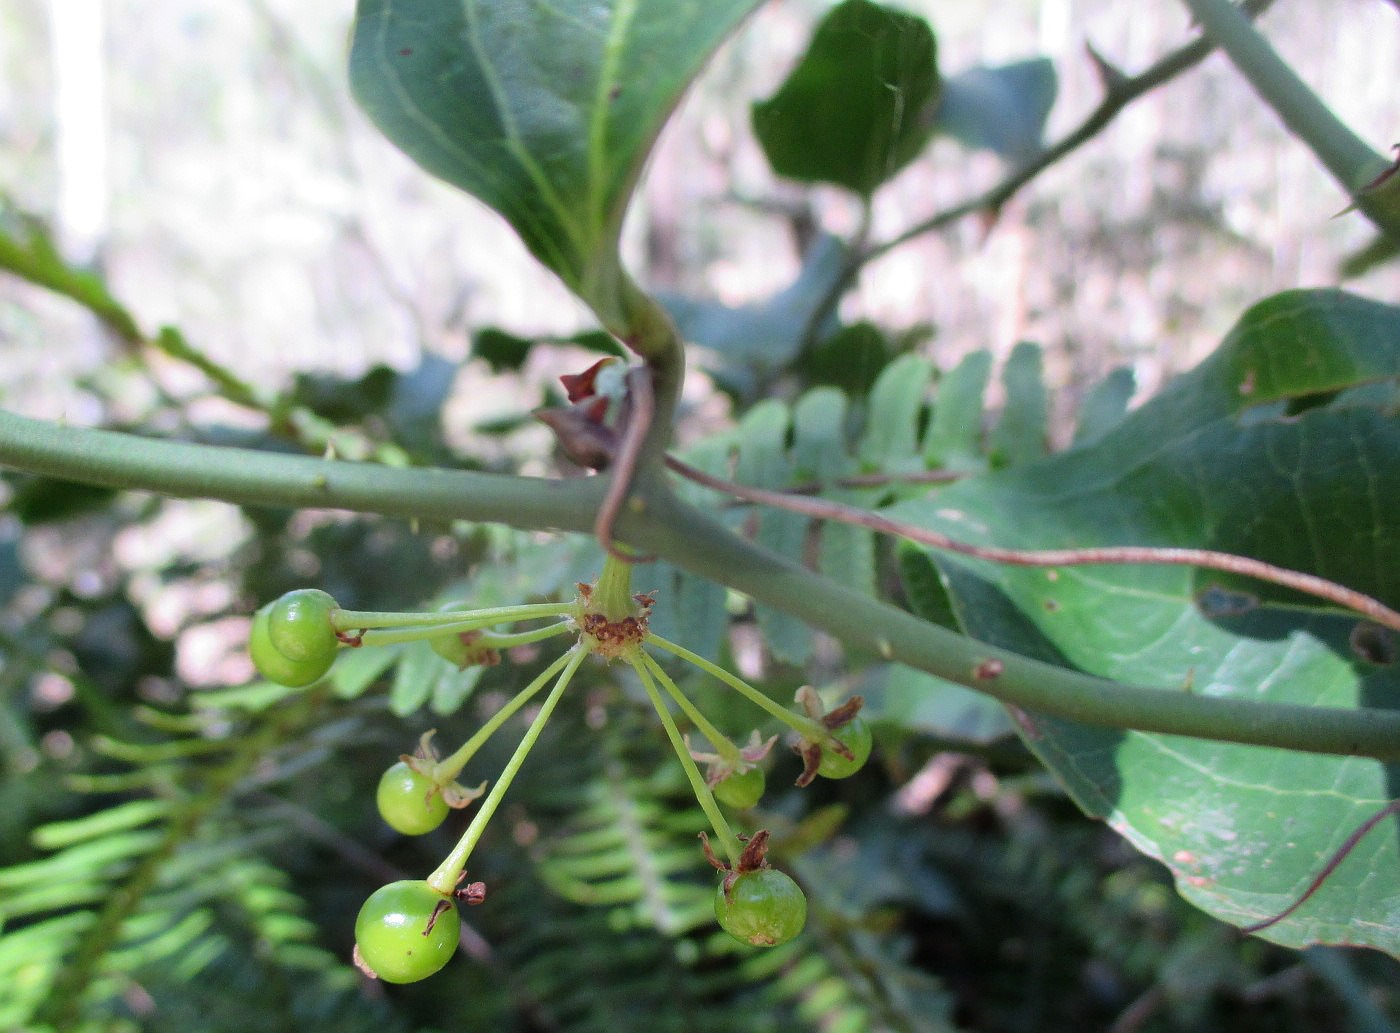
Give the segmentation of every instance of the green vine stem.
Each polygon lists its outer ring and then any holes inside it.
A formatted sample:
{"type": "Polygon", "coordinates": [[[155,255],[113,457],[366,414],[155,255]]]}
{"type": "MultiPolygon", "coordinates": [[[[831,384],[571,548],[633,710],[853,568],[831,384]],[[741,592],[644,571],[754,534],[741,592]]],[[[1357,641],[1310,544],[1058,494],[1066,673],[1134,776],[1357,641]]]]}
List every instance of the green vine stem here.
{"type": "Polygon", "coordinates": [[[643,659],[633,655],[628,661],[636,672],[660,720],[689,780],[697,800],[712,826],[731,865],[737,867],[743,848],[718,807],[713,795],[690,753],[677,726],[652,678],[651,673],[643,659]]]}
{"type": "MultiPolygon", "coordinates": [[[[1130,686],[1037,661],[976,642],[820,576],[739,537],[697,509],[680,501],[655,479],[648,479],[619,516],[619,535],[630,544],[793,615],[847,643],[981,691],[1016,707],[1091,724],[1337,755],[1356,755],[1400,762],[1400,713],[1372,708],[1325,708],[1198,696],[1181,690],[1130,686]]],[[[493,521],[524,529],[590,532],[602,494],[599,478],[549,480],[436,469],[403,469],[148,439],[123,433],[67,427],[0,412],[0,463],[39,474],[122,488],[218,499],[244,505],[263,504],[334,508],[408,518],[493,521]]]]}
{"type": "Polygon", "coordinates": [[[502,770],[459,842],[433,873],[426,880],[430,887],[444,895],[450,895],[455,889],[470,856],[488,823],[539,737],[573,676],[588,652],[577,645],[564,655],[567,661],[553,688],[528,728],[518,747],[502,770]]]}
{"type": "Polygon", "coordinates": [[[711,746],[726,764],[732,764],[740,760],[740,752],[737,746],[713,725],[669,676],[658,662],[648,654],[642,652],[641,659],[653,676],[663,687],[694,726],[708,741],[711,746]]]}
{"type": "Polygon", "coordinates": [[[391,611],[358,611],[338,608],[331,613],[331,626],[338,632],[351,632],[383,629],[420,628],[438,634],[449,634],[456,631],[474,630],[457,625],[474,624],[478,627],[488,627],[495,624],[566,615],[572,608],[567,604],[550,603],[546,604],[526,604],[470,610],[445,610],[434,613],[391,611]]]}
{"type": "Polygon", "coordinates": [[[432,468],[404,468],[148,438],[120,432],[77,428],[0,411],[0,464],[41,475],[116,488],[133,488],[179,497],[219,499],[240,504],[306,508],[327,507],[410,519],[449,521],[460,519],[508,524],[519,528],[589,532],[605,486],[599,477],[555,480],[432,468]]]}
{"type": "Polygon", "coordinates": [[[1383,232],[1400,239],[1400,216],[1370,202],[1362,188],[1387,169],[1390,163],[1352,132],[1288,65],[1230,0],[1183,0],[1208,38],[1222,49],[1263,100],[1273,109],[1290,131],[1300,138],[1343,188],[1349,197],[1383,232]]]}
{"type": "Polygon", "coordinates": [[[653,407],[645,439],[638,449],[638,466],[645,466],[649,461],[658,459],[668,445],[683,384],[685,363],[681,337],[669,314],[649,293],[641,289],[624,272],[615,286],[622,316],[621,326],[605,318],[603,324],[618,335],[627,346],[644,359],[652,377],[653,407]]]}
{"type": "Polygon", "coordinates": [[[569,661],[572,653],[566,652],[555,660],[530,683],[494,714],[460,747],[435,765],[433,775],[436,782],[443,784],[455,778],[476,753],[495,733],[507,721],[537,694],[569,661]]]}
{"type": "Polygon", "coordinates": [[[646,641],[681,658],[711,675],[738,692],[752,703],[795,731],[806,740],[821,741],[829,736],[827,730],[818,722],[787,709],[733,673],[680,645],[653,634],[648,634],[646,641]]]}

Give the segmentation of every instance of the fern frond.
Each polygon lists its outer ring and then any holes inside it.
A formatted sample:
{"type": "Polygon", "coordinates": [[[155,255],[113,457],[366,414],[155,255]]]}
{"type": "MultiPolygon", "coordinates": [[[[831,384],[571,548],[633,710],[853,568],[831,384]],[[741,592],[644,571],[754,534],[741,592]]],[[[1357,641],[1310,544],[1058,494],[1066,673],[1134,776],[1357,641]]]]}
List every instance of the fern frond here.
{"type": "MultiPolygon", "coordinates": [[[[223,708],[147,717],[144,723],[166,733],[143,741],[105,740],[100,752],[123,769],[96,774],[89,787],[105,790],[140,766],[144,796],[121,798],[85,817],[40,827],[31,840],[49,855],[0,870],[0,984],[10,989],[0,1005],[0,1028],[78,1028],[123,1014],[159,984],[187,986],[239,946],[268,971],[302,971],[323,989],[346,976],[347,966],[314,944],[316,927],[304,917],[305,907],[282,873],[258,855],[286,831],[249,825],[235,805],[244,789],[265,782],[279,763],[306,753],[298,739],[317,719],[319,699],[305,694],[269,710],[270,702],[286,694],[239,690],[222,696],[223,708]]],[[[328,724],[317,728],[319,745],[326,746],[328,724]]]]}
{"type": "Polygon", "coordinates": [[[679,780],[672,778],[675,761],[656,736],[639,727],[641,718],[626,711],[591,739],[592,776],[575,783],[567,819],[546,837],[539,866],[540,878],[558,895],[577,904],[613,908],[612,921],[617,928],[651,928],[666,936],[675,937],[712,921],[712,891],[703,881],[696,832],[706,827],[705,818],[679,780]]]}

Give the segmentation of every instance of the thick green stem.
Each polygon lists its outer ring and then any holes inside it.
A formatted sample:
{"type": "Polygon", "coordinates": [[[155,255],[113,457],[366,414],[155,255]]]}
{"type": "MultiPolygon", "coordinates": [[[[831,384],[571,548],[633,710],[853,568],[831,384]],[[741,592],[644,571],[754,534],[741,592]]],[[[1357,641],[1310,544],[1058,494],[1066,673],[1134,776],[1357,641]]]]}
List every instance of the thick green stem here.
{"type": "Polygon", "coordinates": [[[1089,724],[1337,755],[1358,755],[1400,762],[1400,713],[1387,710],[1316,707],[1199,696],[1177,689],[1129,686],[1027,658],[967,638],[840,585],[740,539],[702,513],[670,496],[654,495],[645,514],[647,533],[631,532],[639,544],[698,575],[715,579],[765,604],[786,611],[845,642],[980,691],[1020,708],[1089,724]]]}
{"type": "Polygon", "coordinates": [[[567,662],[556,683],[516,750],[500,774],[465,832],[450,854],[426,880],[431,888],[447,896],[454,891],[470,857],[485,828],[539,737],[578,667],[588,653],[576,645],[566,656],[567,662]]]}
{"type": "Polygon", "coordinates": [[[449,521],[460,519],[502,523],[525,529],[589,532],[605,486],[599,478],[552,480],[432,468],[403,468],[170,441],[117,432],[77,428],[0,411],[0,464],[41,475],[118,488],[147,490],[173,496],[219,499],[239,504],[342,509],[410,519],[449,521]]]}
{"type": "Polygon", "coordinates": [[[743,847],[729,826],[689,751],[677,726],[651,676],[646,664],[637,656],[629,660],[646,691],[689,780],[698,802],[705,813],[732,867],[737,866],[743,847]]]}
{"type": "Polygon", "coordinates": [[[623,333],[624,342],[644,359],[651,373],[654,404],[652,424],[641,452],[639,466],[658,463],[669,442],[683,383],[685,366],[683,344],[673,321],[662,306],[624,274],[618,287],[626,329],[623,333]]]}
{"type": "MultiPolygon", "coordinates": [[[[618,530],[636,546],[801,619],[847,643],[876,650],[880,655],[990,694],[1013,706],[1091,724],[1337,755],[1357,755],[1400,762],[1400,713],[1372,708],[1351,709],[1300,706],[1198,696],[1177,690],[1128,686],[1029,659],[973,641],[831,581],[744,540],[678,499],[656,478],[622,512],[618,530]]],[[[235,503],[335,508],[409,518],[496,521],[520,528],[590,532],[602,492],[598,478],[553,481],[431,469],[411,470],[151,440],[120,433],[69,428],[0,412],[0,464],[46,475],[124,488],[218,499],[235,503]]]]}
{"type": "Polygon", "coordinates": [[[1264,101],[1273,109],[1290,131],[1300,138],[1357,204],[1384,232],[1400,236],[1400,223],[1391,212],[1373,211],[1360,190],[1389,166],[1384,157],[1370,148],[1307,86],[1230,0],[1183,0],[1207,37],[1223,50],[1264,101]]]}

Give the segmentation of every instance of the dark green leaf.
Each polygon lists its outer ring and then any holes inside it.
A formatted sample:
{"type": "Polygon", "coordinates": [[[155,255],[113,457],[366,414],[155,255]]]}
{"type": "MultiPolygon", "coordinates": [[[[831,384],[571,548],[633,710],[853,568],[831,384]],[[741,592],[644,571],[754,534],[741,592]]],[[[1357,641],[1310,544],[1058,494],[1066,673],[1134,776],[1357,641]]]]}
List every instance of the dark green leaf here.
{"type": "Polygon", "coordinates": [[[7,504],[7,510],[25,524],[31,525],[68,520],[103,509],[114,499],[117,493],[113,489],[39,477],[25,477],[13,475],[8,478],[14,487],[13,494],[7,504]]]}
{"type": "Polygon", "coordinates": [[[902,540],[897,548],[897,557],[901,582],[908,600],[909,609],[922,619],[941,626],[956,629],[959,625],[948,589],[941,574],[924,548],[902,540]]]}
{"type": "Polygon", "coordinates": [[[802,370],[812,383],[836,386],[852,394],[863,395],[871,389],[881,371],[890,360],[893,350],[883,331],[871,323],[862,322],[840,329],[812,351],[802,370]]]}
{"type": "Polygon", "coordinates": [[[351,380],[325,374],[297,374],[291,394],[293,401],[334,423],[345,424],[357,422],[368,416],[384,412],[390,401],[396,377],[395,372],[387,366],[377,365],[358,378],[351,380]]]}
{"type": "MultiPolygon", "coordinates": [[[[487,362],[494,372],[519,370],[523,365],[531,349],[540,339],[520,337],[496,327],[487,327],[477,333],[473,342],[472,355],[487,362]]],[[[603,331],[583,331],[567,338],[549,338],[549,343],[574,345],[600,354],[622,356],[622,351],[611,336],[603,331]]]]}
{"type": "Polygon", "coordinates": [[[686,86],[715,47],[757,4],[757,0],[710,0],[706,4],[655,0],[429,0],[359,0],[350,60],[351,85],[358,102],[390,140],[431,173],[473,194],[505,217],[534,254],[617,329],[626,283],[616,253],[624,210],[655,137],[686,86]]]}
{"type": "Polygon", "coordinates": [[[1041,149],[1045,124],[1057,94],[1057,77],[1052,62],[1046,58],[1034,58],[996,67],[976,66],[945,79],[936,124],[937,131],[955,138],[969,148],[991,150],[1014,165],[1024,164],[1037,155],[1041,149]]]}
{"type": "Polygon", "coordinates": [[[754,129],[773,169],[780,175],[807,182],[835,183],[867,197],[917,155],[931,135],[940,91],[934,36],[927,22],[918,16],[863,0],[846,0],[831,10],[818,26],[800,63],[772,97],[753,106],[754,129]]]}
{"type": "Polygon", "coordinates": [[[441,441],[441,411],[452,389],[457,370],[456,364],[433,354],[426,354],[415,368],[395,376],[385,416],[395,439],[417,457],[445,458],[441,441]]]}
{"type": "MultiPolygon", "coordinates": [[[[1394,604],[1400,601],[1400,425],[1392,410],[1363,404],[1372,394],[1362,387],[1400,377],[1400,309],[1331,291],[1295,291],[1251,308],[1213,356],[1087,447],[952,486],[929,499],[896,507],[897,515],[962,538],[1022,547],[1073,547],[1124,543],[1221,549],[1327,577],[1394,604]],[[1279,403],[1334,391],[1335,400],[1290,417],[1279,403]]],[[[1357,619],[1292,593],[1185,567],[1003,568],[942,560],[963,625],[972,636],[1110,678],[1209,695],[1335,707],[1400,707],[1400,667],[1357,619]]],[[[1343,839],[1398,791],[1400,768],[1362,759],[1317,756],[1167,736],[1113,732],[1036,716],[1029,742],[1081,803],[1172,869],[1182,895],[1219,917],[1242,924],[1272,916],[1296,899],[1343,839]]],[[[1400,854],[1392,820],[1373,832],[1303,908],[1262,935],[1281,943],[1350,942],[1400,954],[1400,854]]]]}

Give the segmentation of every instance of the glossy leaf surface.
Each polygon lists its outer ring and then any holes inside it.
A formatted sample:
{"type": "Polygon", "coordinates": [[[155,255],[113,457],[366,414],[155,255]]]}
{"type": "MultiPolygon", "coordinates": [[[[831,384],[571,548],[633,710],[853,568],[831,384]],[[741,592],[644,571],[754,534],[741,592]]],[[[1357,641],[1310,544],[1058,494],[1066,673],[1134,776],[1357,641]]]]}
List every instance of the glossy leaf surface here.
{"type": "Polygon", "coordinates": [[[833,183],[867,196],[914,158],[932,135],[940,87],[934,35],[927,22],[916,15],[864,0],[848,0],[832,9],[817,27],[802,59],[776,93],[753,107],[754,129],[775,172],[800,181],[833,183]]]}
{"type": "MultiPolygon", "coordinates": [[[[1131,544],[1207,548],[1242,554],[1326,577],[1395,604],[1400,601],[1400,422],[1395,415],[1395,378],[1400,372],[1400,310],[1333,291],[1294,291],[1266,300],[1249,311],[1210,359],[1084,448],[967,481],[896,509],[900,516],[964,539],[1030,548],[1131,544]]],[[[1121,681],[1211,695],[1331,707],[1400,707],[1400,668],[1394,635],[1311,598],[1216,572],[1181,566],[1014,568],[938,559],[965,630],[980,639],[1121,681]]],[[[1269,918],[1293,903],[1348,834],[1396,794],[1399,769],[1381,763],[1095,728],[1036,716],[1028,742],[1085,807],[1170,867],[1184,896],[1216,916],[1243,925],[1269,918]]],[[[1289,945],[1356,942],[1400,954],[1400,853],[1394,819],[1382,823],[1298,912],[1262,935],[1289,945]]]]}
{"type": "Polygon", "coordinates": [[[617,253],[617,239],[626,205],[657,133],[687,85],[714,48],[758,4],[751,0],[359,0],[350,61],[351,84],[357,100],[386,136],[429,172],[475,195],[506,218],[535,255],[609,322],[625,289],[617,253]]]}

